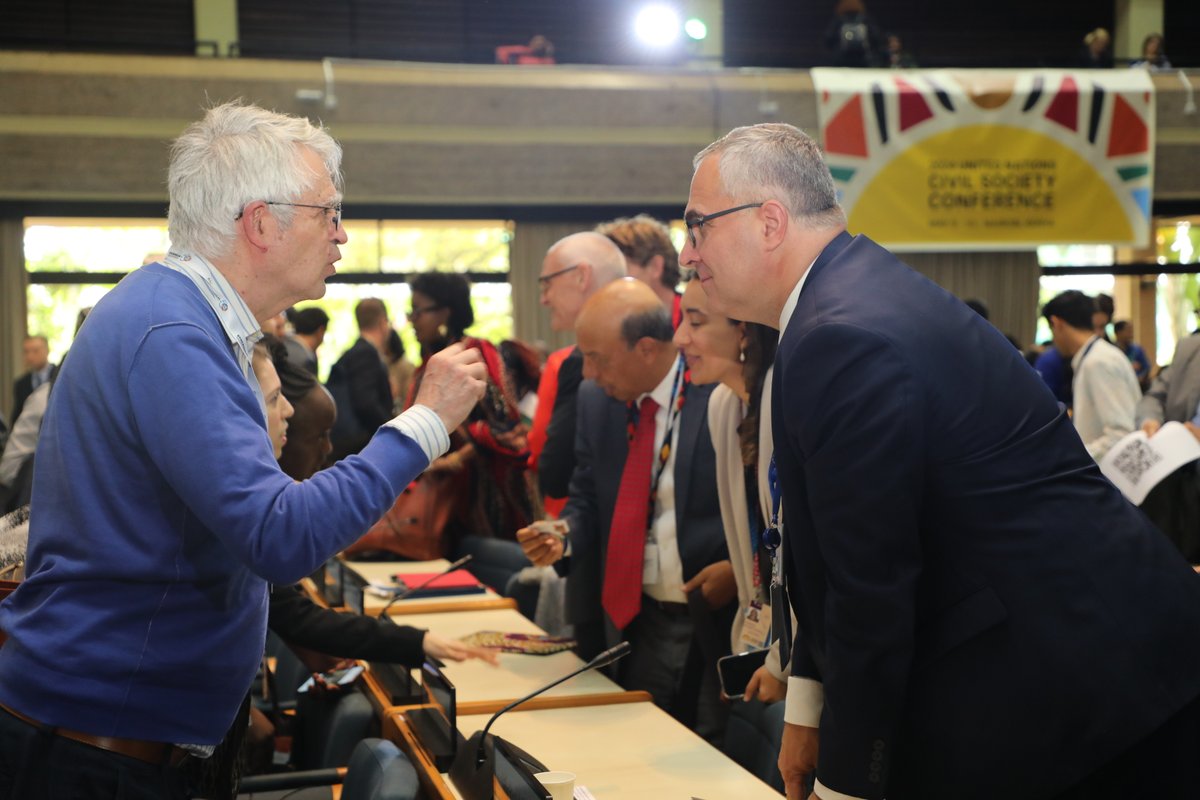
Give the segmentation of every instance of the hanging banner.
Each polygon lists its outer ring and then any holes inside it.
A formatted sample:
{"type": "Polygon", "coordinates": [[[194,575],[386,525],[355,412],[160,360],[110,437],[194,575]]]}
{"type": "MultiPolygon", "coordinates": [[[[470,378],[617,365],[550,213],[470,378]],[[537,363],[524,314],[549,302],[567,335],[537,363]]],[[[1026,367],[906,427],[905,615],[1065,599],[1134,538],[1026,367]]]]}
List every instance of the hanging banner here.
{"type": "Polygon", "coordinates": [[[852,233],[863,233],[890,248],[904,250],[1025,249],[1044,244],[1103,244],[1145,246],[1149,239],[1153,177],[1155,124],[1153,83],[1144,70],[917,70],[813,69],[822,142],[852,233]]]}

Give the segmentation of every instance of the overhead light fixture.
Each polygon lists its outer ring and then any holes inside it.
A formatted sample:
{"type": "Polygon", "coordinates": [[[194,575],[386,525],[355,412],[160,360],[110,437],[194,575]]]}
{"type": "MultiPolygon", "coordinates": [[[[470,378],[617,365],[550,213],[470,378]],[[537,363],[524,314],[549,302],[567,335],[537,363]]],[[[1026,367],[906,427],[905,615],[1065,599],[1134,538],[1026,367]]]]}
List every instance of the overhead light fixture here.
{"type": "Polygon", "coordinates": [[[663,4],[654,4],[642,8],[635,17],[634,28],[637,38],[646,45],[660,48],[669,46],[678,40],[681,29],[681,20],[679,14],[673,7],[663,4]]]}

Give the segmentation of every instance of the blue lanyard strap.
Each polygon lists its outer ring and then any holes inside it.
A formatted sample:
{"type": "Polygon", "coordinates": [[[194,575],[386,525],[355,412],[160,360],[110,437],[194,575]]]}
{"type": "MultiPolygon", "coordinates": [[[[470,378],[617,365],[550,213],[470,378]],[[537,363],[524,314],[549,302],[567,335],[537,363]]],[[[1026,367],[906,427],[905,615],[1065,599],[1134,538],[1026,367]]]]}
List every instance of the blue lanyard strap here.
{"type": "Polygon", "coordinates": [[[778,474],[775,458],[772,454],[768,472],[768,487],[771,498],[771,515],[769,523],[764,530],[762,536],[763,545],[774,555],[781,543],[781,534],[778,526],[779,522],[779,512],[781,504],[781,492],[779,487],[778,474]]]}

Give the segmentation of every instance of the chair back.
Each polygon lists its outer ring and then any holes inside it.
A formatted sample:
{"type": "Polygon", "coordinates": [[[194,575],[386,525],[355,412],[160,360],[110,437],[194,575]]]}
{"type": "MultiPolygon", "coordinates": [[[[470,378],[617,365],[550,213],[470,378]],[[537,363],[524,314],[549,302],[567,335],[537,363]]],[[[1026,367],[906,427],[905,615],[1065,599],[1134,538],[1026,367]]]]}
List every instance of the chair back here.
{"type": "Polygon", "coordinates": [[[301,734],[304,744],[302,748],[308,755],[293,753],[293,762],[299,756],[305,758],[305,763],[297,765],[304,769],[319,769],[349,764],[356,746],[367,737],[378,730],[377,718],[369,700],[359,691],[348,689],[332,705],[327,716],[317,713],[305,702],[301,702],[298,709],[299,724],[304,728],[301,734]]]}
{"type": "Polygon", "coordinates": [[[407,757],[392,743],[383,739],[369,738],[361,741],[356,745],[351,756],[341,794],[341,800],[414,800],[419,796],[420,788],[416,771],[407,757]]]}

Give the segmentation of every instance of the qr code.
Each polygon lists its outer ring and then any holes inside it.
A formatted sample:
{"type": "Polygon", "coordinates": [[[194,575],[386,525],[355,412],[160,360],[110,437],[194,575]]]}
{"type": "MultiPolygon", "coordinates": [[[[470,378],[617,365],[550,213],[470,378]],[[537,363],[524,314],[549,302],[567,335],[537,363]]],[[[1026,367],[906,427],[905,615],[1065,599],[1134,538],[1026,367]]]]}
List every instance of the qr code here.
{"type": "Polygon", "coordinates": [[[1162,460],[1162,456],[1143,441],[1134,441],[1117,455],[1113,463],[1116,469],[1118,470],[1134,484],[1138,483],[1145,472],[1162,460]]]}

